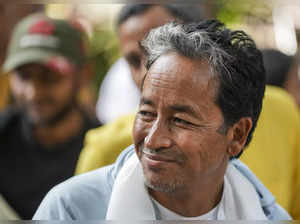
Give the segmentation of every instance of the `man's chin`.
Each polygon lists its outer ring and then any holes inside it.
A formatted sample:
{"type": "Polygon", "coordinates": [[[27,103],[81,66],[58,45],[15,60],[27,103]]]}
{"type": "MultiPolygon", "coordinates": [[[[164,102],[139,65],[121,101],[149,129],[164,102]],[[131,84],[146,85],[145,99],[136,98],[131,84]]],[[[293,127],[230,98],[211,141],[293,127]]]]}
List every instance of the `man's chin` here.
{"type": "Polygon", "coordinates": [[[176,184],[171,183],[173,182],[168,182],[168,183],[164,180],[149,178],[145,177],[145,185],[150,189],[154,191],[165,193],[172,193],[176,192],[177,188],[176,184]]]}
{"type": "Polygon", "coordinates": [[[166,193],[173,193],[179,189],[183,188],[183,182],[178,179],[175,176],[177,175],[171,175],[165,170],[155,170],[143,167],[144,176],[145,184],[146,186],[155,191],[166,193]]]}
{"type": "Polygon", "coordinates": [[[38,127],[43,126],[50,126],[55,124],[57,122],[53,122],[58,119],[56,119],[57,113],[50,113],[50,111],[49,110],[45,111],[35,110],[27,110],[25,114],[26,114],[27,120],[30,123],[34,126],[38,127]]]}

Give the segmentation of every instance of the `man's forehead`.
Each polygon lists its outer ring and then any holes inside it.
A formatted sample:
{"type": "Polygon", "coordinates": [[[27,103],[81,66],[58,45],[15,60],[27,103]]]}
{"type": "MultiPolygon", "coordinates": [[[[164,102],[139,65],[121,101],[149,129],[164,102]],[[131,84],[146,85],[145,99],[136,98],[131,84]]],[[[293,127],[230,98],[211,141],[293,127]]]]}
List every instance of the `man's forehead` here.
{"type": "Polygon", "coordinates": [[[150,95],[156,91],[165,89],[163,94],[169,94],[169,98],[172,95],[168,93],[172,93],[181,99],[188,98],[197,102],[200,98],[207,97],[208,100],[214,101],[216,92],[216,81],[212,77],[210,66],[207,62],[191,59],[176,53],[169,53],[164,55],[163,55],[156,60],[150,68],[146,75],[144,83],[143,91],[143,95],[150,95]]]}
{"type": "Polygon", "coordinates": [[[168,80],[172,82],[176,81],[180,82],[189,83],[199,84],[199,83],[203,84],[207,84],[211,81],[213,76],[212,71],[210,66],[206,60],[194,59],[189,58],[175,52],[171,52],[163,55],[158,58],[151,66],[148,72],[147,76],[152,79],[164,79],[168,80]]]}

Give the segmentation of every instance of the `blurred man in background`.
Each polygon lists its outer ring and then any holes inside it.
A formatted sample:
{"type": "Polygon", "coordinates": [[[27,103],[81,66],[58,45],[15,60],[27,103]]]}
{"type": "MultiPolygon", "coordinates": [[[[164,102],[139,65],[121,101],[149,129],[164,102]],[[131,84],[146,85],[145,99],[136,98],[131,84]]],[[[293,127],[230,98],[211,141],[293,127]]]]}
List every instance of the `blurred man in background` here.
{"type": "Polygon", "coordinates": [[[117,21],[117,31],[120,42],[120,46],[123,57],[118,60],[111,68],[105,77],[100,89],[96,110],[98,118],[104,123],[110,122],[122,115],[134,112],[138,106],[140,95],[138,87],[139,77],[140,70],[143,68],[141,54],[138,43],[151,28],[157,27],[169,21],[178,20],[185,22],[199,21],[204,18],[204,9],[198,5],[168,5],[132,4],[122,8],[117,21]]]}
{"type": "Polygon", "coordinates": [[[275,49],[263,49],[264,64],[266,69],[267,79],[268,84],[280,87],[286,90],[292,95],[298,106],[300,109],[300,55],[299,53],[293,56],[286,55],[283,53],[275,49]]]}
{"type": "Polygon", "coordinates": [[[264,64],[266,71],[266,82],[267,84],[284,88],[284,85],[287,80],[287,77],[290,70],[294,62],[294,57],[292,56],[287,55],[275,49],[262,49],[264,64]]]}
{"type": "MultiPolygon", "coordinates": [[[[5,4],[1,3],[0,6],[0,24],[1,28],[0,41],[0,65],[2,65],[4,61],[6,53],[10,35],[14,26],[19,20],[28,15],[34,12],[42,11],[44,10],[44,6],[40,4],[5,4]]],[[[6,107],[9,102],[9,87],[8,78],[5,76],[0,76],[0,110],[6,107]]]]}
{"type": "Polygon", "coordinates": [[[294,63],[293,63],[289,72],[287,76],[288,76],[286,81],[284,84],[285,89],[293,96],[299,108],[300,108],[300,52],[297,53],[294,58],[294,63]]]}
{"type": "Polygon", "coordinates": [[[11,89],[15,104],[3,111],[0,115],[0,140],[1,152],[0,161],[1,165],[0,176],[1,180],[0,191],[3,197],[22,219],[30,219],[45,194],[52,187],[73,175],[79,154],[82,148],[84,136],[87,130],[100,126],[98,122],[90,118],[77,102],[77,95],[85,78],[86,53],[84,49],[84,34],[72,24],[66,21],[51,19],[41,14],[34,14],[24,19],[17,25],[11,38],[8,53],[3,68],[9,75],[11,89]]]}
{"type": "MultiPolygon", "coordinates": [[[[44,11],[44,5],[36,4],[0,4],[0,23],[2,31],[0,35],[0,65],[2,66],[6,55],[7,47],[12,30],[16,23],[24,17],[32,13],[36,12],[40,12],[44,11]]],[[[10,102],[9,83],[8,77],[0,74],[0,111],[4,109],[10,102]]],[[[7,204],[4,198],[0,194],[0,217],[5,218],[18,218],[18,216],[7,204]]],[[[2,67],[0,72],[2,74],[2,67]]]]}

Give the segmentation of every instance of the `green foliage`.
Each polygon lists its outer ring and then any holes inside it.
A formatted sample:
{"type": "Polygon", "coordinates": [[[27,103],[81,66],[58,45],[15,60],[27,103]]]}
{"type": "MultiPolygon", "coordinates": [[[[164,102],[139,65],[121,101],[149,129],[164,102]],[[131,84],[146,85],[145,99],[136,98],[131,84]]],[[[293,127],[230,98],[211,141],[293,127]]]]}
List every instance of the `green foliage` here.
{"type": "Polygon", "coordinates": [[[119,48],[119,44],[118,40],[114,31],[110,30],[95,29],[92,36],[90,46],[90,59],[93,64],[94,68],[94,73],[93,80],[91,88],[92,88],[94,92],[97,97],[99,90],[100,86],[107,72],[116,59],[120,56],[119,48]]]}
{"type": "Polygon", "coordinates": [[[244,5],[245,4],[236,4],[236,0],[216,0],[217,14],[217,19],[218,19],[227,24],[238,23],[236,22],[241,22],[242,18],[242,9],[244,5]]]}
{"type": "Polygon", "coordinates": [[[217,18],[223,22],[228,25],[232,24],[236,24],[245,23],[247,19],[251,18],[255,18],[261,20],[265,20],[265,19],[270,17],[272,12],[272,6],[268,0],[215,0],[215,4],[217,13],[217,18]]]}

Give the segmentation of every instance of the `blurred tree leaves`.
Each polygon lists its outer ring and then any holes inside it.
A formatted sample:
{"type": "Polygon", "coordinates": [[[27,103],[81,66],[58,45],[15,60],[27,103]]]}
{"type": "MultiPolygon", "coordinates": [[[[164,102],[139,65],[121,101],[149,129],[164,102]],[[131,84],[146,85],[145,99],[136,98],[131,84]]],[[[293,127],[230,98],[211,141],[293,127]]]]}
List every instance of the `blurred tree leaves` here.
{"type": "Polygon", "coordinates": [[[103,29],[99,27],[95,27],[94,31],[90,40],[90,60],[94,67],[94,74],[91,87],[94,91],[96,98],[98,95],[99,89],[102,82],[107,72],[113,63],[120,57],[119,44],[116,34],[113,30],[103,29]]]}
{"type": "Polygon", "coordinates": [[[272,8],[273,6],[270,0],[215,0],[215,3],[217,18],[223,22],[228,25],[245,23],[249,22],[249,18],[252,21],[268,23],[272,20],[272,8]]]}

